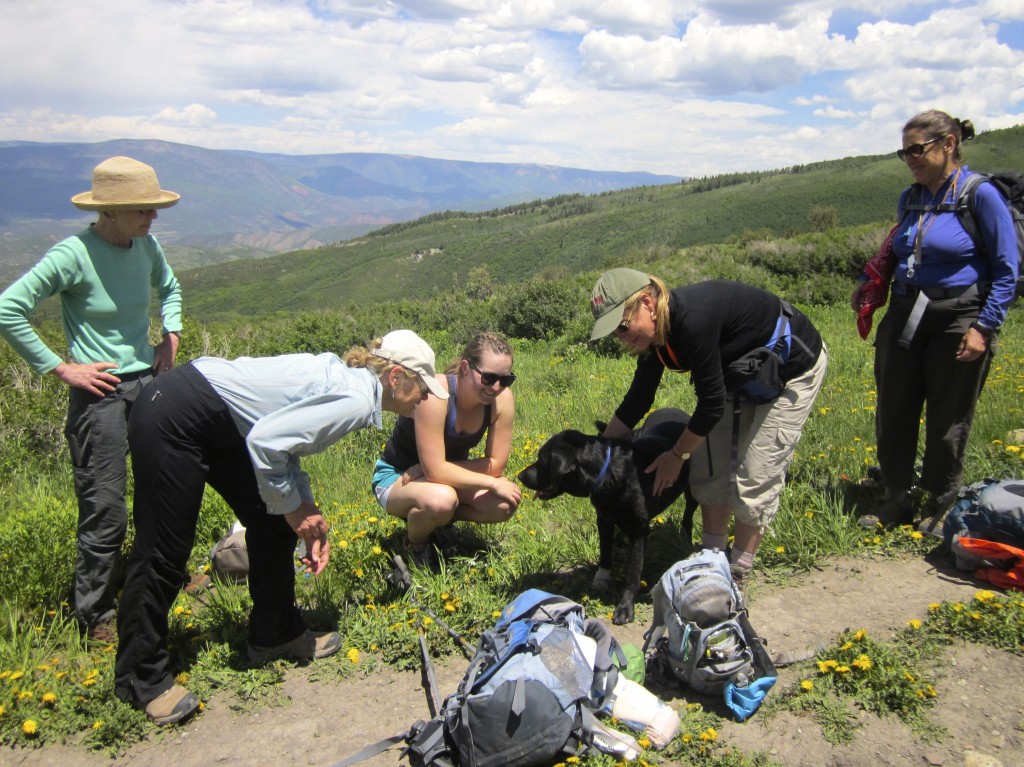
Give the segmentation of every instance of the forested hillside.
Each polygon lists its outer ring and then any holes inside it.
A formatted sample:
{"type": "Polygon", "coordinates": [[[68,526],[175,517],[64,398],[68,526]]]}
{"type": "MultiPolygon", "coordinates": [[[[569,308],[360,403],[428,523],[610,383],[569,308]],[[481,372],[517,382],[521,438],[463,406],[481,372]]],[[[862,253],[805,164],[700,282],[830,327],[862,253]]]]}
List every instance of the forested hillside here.
{"type": "MultiPolygon", "coordinates": [[[[422,299],[456,288],[481,297],[503,285],[518,285],[535,278],[551,279],[598,271],[606,266],[667,260],[687,276],[741,276],[760,269],[758,281],[800,294],[800,300],[828,303],[847,291],[836,280],[848,284],[894,218],[897,195],[911,180],[905,166],[892,155],[850,158],[766,172],[698,179],[675,185],[637,188],[591,196],[567,195],[480,213],[445,212],[386,227],[356,240],[256,261],[236,262],[181,273],[191,316],[206,321],[351,307],[367,301],[422,299]]],[[[969,165],[977,169],[1024,168],[1024,126],[981,134],[963,150],[969,165]]]]}

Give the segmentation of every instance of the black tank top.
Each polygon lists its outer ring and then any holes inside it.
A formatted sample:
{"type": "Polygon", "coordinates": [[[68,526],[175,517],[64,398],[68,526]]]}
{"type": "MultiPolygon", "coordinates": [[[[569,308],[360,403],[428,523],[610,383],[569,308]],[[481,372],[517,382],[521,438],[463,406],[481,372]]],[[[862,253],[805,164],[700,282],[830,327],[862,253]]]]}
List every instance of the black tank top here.
{"type": "MultiPolygon", "coordinates": [[[[483,422],[480,429],[473,433],[458,433],[455,429],[457,393],[457,377],[453,374],[448,374],[449,395],[444,435],[445,453],[446,460],[450,462],[468,460],[470,450],[480,443],[487,431],[491,421],[492,405],[485,405],[483,422]]],[[[382,457],[384,461],[401,471],[419,463],[419,459],[415,437],[415,420],[404,416],[400,416],[384,449],[382,457]]]]}

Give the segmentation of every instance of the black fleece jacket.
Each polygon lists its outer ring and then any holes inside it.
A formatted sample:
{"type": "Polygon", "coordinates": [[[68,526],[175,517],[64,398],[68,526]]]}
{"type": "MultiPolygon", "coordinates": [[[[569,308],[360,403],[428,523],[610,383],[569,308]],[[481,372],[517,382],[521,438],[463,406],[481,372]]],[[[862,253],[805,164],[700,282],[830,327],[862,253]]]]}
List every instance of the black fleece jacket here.
{"type": "MultiPolygon", "coordinates": [[[[668,341],[672,354],[662,347],[657,349],[653,347],[640,355],[631,385],[615,414],[627,426],[632,428],[650,409],[667,362],[671,368],[689,372],[697,395],[697,404],[688,428],[698,436],[706,436],[725,413],[727,397],[723,374],[725,367],[745,354],[768,343],[774,333],[782,308],[780,297],[762,289],[736,281],[712,280],[670,290],[670,326],[668,341]]],[[[804,314],[795,308],[790,330],[808,349],[794,342],[782,375],[788,381],[808,371],[817,360],[823,345],[819,333],[804,314]]]]}

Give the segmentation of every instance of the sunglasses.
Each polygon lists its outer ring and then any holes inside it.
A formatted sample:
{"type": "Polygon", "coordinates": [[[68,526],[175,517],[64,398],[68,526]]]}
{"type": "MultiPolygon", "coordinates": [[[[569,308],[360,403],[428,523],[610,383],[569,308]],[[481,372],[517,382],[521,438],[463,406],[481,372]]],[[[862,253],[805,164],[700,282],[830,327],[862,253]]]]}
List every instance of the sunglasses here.
{"type": "Polygon", "coordinates": [[[944,138],[940,136],[922,143],[916,143],[904,148],[897,150],[896,154],[899,160],[903,161],[909,157],[915,159],[920,158],[925,152],[927,146],[944,138]]]}
{"type": "Polygon", "coordinates": [[[618,336],[629,332],[631,319],[636,310],[636,304],[627,316],[616,326],[614,333],[615,332],[618,336]]]}
{"type": "Polygon", "coordinates": [[[492,386],[497,382],[504,388],[511,387],[517,378],[515,374],[511,373],[503,375],[491,372],[485,372],[481,370],[472,362],[467,360],[470,367],[477,372],[480,376],[481,383],[486,386],[492,386]]]}

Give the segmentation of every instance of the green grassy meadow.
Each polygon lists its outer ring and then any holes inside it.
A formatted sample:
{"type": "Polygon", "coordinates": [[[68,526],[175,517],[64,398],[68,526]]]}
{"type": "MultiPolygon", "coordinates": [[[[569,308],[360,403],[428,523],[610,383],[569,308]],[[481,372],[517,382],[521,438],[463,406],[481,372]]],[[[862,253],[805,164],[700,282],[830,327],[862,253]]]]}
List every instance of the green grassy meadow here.
{"type": "MultiPolygon", "coordinates": [[[[60,436],[63,408],[59,388],[27,373],[5,347],[1,361],[5,385],[0,393],[0,432],[5,440],[0,471],[5,501],[0,513],[0,744],[36,747],[60,740],[116,754],[153,731],[143,715],[116,701],[112,691],[114,647],[82,641],[69,617],[66,599],[73,565],[76,511],[70,472],[60,436]]],[[[858,337],[849,308],[812,306],[807,309],[831,350],[828,376],[797,452],[779,516],[762,546],[756,566],[759,578],[783,579],[837,556],[921,556],[935,545],[905,530],[866,533],[855,526],[856,515],[872,508],[879,491],[859,484],[874,462],[872,347],[858,337]]],[[[384,514],[371,496],[368,480],[388,432],[365,431],[351,434],[328,452],[303,461],[331,526],[332,562],[321,577],[301,579],[300,599],[313,629],[339,629],[344,639],[344,652],[316,667],[320,678],[338,678],[387,664],[400,668],[418,668],[417,610],[385,581],[393,552],[401,551],[402,523],[384,514]]],[[[566,497],[543,503],[527,497],[510,523],[486,527],[462,526],[462,541],[438,574],[415,571],[417,598],[472,642],[511,597],[534,585],[583,601],[592,615],[609,618],[616,595],[589,593],[598,546],[592,509],[585,500],[566,497]]],[[[561,338],[515,341],[517,418],[509,476],[527,466],[546,437],[566,427],[592,431],[594,419],[608,419],[629,384],[633,359],[561,338]]],[[[248,595],[244,586],[224,584],[200,601],[182,594],[173,611],[171,645],[178,677],[203,699],[227,689],[244,711],[275,702],[287,663],[252,669],[244,660],[248,595]]],[[[1024,426],[1024,328],[1017,308],[1011,314],[978,412],[967,461],[965,481],[1024,474],[1024,451],[1007,434],[1024,426]]],[[[687,549],[679,531],[681,506],[664,514],[648,549],[644,578],[651,584],[687,549]]],[[[212,490],[206,496],[191,566],[196,571],[207,567],[210,548],[234,519],[212,490]]],[[[238,334],[191,338],[179,362],[208,350],[229,356],[248,352],[254,342],[238,334]]],[[[694,398],[687,378],[667,374],[655,405],[692,409],[694,398]]],[[[684,725],[694,728],[678,745],[679,755],[715,734],[715,715],[688,710],[684,725]]],[[[1001,633],[1008,649],[1024,647],[1024,601],[1006,601],[1017,618],[1001,633]]],[[[424,330],[443,362],[458,354],[449,332],[424,330]]],[[[455,654],[456,647],[427,616],[425,623],[435,654],[455,654]]],[[[789,706],[827,706],[820,679],[813,696],[781,695],[789,706]]],[[[871,704],[892,711],[928,697],[921,686],[891,704],[871,704]]],[[[938,623],[933,632],[970,639],[965,628],[948,620],[938,623]]],[[[864,684],[847,691],[837,682],[834,694],[866,695],[864,684]]]]}

